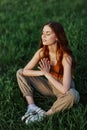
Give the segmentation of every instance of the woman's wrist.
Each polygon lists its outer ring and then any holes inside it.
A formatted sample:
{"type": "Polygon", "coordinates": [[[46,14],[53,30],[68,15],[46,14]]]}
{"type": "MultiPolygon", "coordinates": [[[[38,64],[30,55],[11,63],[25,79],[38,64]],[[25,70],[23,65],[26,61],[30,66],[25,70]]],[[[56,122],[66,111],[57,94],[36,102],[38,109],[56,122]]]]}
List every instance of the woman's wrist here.
{"type": "Polygon", "coordinates": [[[50,73],[48,72],[47,72],[43,75],[47,78],[48,78],[52,77],[50,73]]]}
{"type": "Polygon", "coordinates": [[[44,75],[42,71],[39,71],[39,75],[42,76],[44,75]]]}

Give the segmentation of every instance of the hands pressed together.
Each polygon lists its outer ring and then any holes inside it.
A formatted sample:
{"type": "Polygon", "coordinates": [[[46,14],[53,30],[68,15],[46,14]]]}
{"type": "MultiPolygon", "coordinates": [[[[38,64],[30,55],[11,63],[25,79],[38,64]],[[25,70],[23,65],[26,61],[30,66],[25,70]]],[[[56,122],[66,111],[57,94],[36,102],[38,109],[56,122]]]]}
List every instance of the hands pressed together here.
{"type": "Polygon", "coordinates": [[[43,75],[44,75],[50,72],[50,60],[49,62],[48,58],[44,58],[40,60],[42,61],[39,62],[39,64],[38,68],[42,71],[43,75]]]}

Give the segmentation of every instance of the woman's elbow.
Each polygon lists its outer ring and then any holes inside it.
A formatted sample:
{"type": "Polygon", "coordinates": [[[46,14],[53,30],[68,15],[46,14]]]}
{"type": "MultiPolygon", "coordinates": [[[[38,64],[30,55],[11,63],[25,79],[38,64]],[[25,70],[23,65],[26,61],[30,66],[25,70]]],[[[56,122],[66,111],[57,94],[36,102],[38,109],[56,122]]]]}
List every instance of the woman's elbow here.
{"type": "Polygon", "coordinates": [[[66,94],[69,89],[68,88],[64,88],[62,91],[62,94],[66,94]]]}
{"type": "Polygon", "coordinates": [[[63,96],[67,91],[63,90],[62,92],[63,96]]]}

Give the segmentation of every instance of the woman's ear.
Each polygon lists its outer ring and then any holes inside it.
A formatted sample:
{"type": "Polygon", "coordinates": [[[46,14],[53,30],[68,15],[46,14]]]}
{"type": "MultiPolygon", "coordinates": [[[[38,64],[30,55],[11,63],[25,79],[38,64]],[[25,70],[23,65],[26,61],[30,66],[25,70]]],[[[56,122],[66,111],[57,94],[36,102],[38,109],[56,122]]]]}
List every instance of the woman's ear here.
{"type": "Polygon", "coordinates": [[[58,38],[56,38],[56,42],[58,42],[58,38]]]}

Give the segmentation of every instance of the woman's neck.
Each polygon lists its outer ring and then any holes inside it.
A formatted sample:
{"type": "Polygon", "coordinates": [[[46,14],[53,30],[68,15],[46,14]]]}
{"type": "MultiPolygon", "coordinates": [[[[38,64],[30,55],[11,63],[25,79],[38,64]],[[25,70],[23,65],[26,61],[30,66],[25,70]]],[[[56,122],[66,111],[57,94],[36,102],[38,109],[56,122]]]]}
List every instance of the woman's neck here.
{"type": "Polygon", "coordinates": [[[55,45],[48,46],[49,52],[49,54],[51,65],[55,65],[57,62],[57,44],[53,44],[55,45]]]}
{"type": "Polygon", "coordinates": [[[53,44],[48,46],[49,52],[49,54],[55,54],[57,51],[57,43],[53,44]]]}

